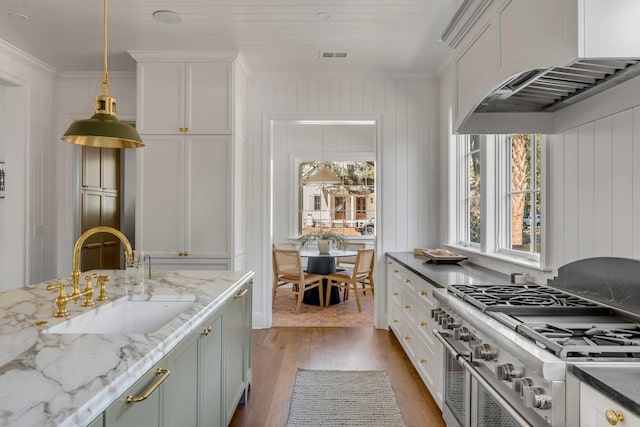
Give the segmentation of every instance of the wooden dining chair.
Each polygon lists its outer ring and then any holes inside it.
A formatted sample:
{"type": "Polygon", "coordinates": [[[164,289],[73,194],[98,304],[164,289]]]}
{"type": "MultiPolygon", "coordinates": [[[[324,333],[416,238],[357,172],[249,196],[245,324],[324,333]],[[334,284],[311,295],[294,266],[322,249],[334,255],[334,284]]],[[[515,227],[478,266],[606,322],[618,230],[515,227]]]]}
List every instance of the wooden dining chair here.
{"type": "Polygon", "coordinates": [[[302,266],[302,261],[299,249],[286,249],[272,248],[273,258],[274,280],[273,286],[272,297],[274,301],[277,287],[281,286],[288,283],[292,283],[292,291],[296,296],[296,313],[299,313],[302,300],[305,292],[318,287],[320,306],[324,306],[324,301],[322,289],[322,279],[325,277],[319,274],[305,273],[302,266]]]}
{"type": "Polygon", "coordinates": [[[358,292],[370,289],[373,297],[374,292],[373,267],[374,263],[374,249],[359,249],[356,257],[356,261],[353,270],[348,270],[342,271],[324,276],[327,280],[327,299],[330,294],[332,286],[345,290],[344,300],[348,298],[349,291],[353,290],[355,294],[358,311],[362,313],[360,298],[358,292]],[[362,285],[362,288],[359,288],[358,284],[362,285]]]}
{"type": "MultiPolygon", "coordinates": [[[[356,256],[346,256],[342,257],[336,257],[336,266],[338,269],[345,268],[353,268],[356,260],[356,256]]],[[[366,247],[366,243],[354,242],[350,242],[345,249],[351,251],[356,251],[360,249],[364,249],[366,247]]]]}

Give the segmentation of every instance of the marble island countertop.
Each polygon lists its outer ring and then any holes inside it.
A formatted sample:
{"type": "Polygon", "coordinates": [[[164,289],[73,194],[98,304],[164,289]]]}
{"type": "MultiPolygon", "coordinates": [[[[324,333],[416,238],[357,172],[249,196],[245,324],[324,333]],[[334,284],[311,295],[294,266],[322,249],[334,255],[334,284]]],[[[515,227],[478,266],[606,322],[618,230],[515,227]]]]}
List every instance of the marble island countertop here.
{"type": "MultiPolygon", "coordinates": [[[[42,331],[67,319],[54,317],[56,291],[46,291],[47,282],[0,293],[0,426],[80,426],[88,424],[133,384],[140,377],[194,330],[208,317],[221,307],[224,301],[253,276],[252,272],[186,271],[154,272],[155,280],[145,280],[144,284],[133,286],[124,283],[124,270],[99,272],[111,276],[105,291],[111,302],[125,295],[198,295],[198,300],[175,318],[153,333],[121,335],[77,334],[49,334],[42,331]],[[38,321],[47,321],[47,326],[35,326],[38,321]]],[[[67,306],[71,318],[93,309],[70,302],[67,306]]]]}

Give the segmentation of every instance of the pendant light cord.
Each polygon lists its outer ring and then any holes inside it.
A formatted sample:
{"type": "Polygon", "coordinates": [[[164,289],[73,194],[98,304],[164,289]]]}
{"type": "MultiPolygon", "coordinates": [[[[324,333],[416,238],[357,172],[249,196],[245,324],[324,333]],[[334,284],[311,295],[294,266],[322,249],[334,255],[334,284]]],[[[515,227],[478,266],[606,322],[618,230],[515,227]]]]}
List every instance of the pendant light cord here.
{"type": "Polygon", "coordinates": [[[108,50],[107,37],[107,0],[104,0],[104,21],[103,19],[104,27],[103,31],[104,41],[104,59],[103,57],[104,63],[103,74],[102,89],[103,95],[107,96],[107,89],[109,85],[108,71],[107,54],[108,50]]]}

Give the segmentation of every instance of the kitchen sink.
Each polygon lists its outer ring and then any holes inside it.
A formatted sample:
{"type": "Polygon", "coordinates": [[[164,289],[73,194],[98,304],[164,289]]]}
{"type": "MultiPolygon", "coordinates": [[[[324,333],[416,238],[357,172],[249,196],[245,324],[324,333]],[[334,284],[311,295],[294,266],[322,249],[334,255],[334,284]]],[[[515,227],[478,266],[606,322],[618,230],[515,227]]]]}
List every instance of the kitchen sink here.
{"type": "Polygon", "coordinates": [[[49,334],[142,334],[156,331],[186,310],[198,301],[198,295],[158,295],[154,296],[128,296],[99,306],[87,312],[62,322],[43,331],[49,334]]]}

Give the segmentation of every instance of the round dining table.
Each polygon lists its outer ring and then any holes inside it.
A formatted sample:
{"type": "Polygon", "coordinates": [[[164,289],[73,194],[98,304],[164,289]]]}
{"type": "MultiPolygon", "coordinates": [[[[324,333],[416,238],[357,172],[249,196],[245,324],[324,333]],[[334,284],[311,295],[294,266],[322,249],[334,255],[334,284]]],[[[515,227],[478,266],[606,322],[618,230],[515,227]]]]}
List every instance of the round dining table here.
{"type": "MultiPolygon", "coordinates": [[[[306,272],[324,275],[332,274],[336,272],[336,257],[356,256],[358,251],[348,250],[332,250],[328,253],[321,253],[316,249],[300,249],[300,257],[307,258],[307,265],[306,272]]],[[[314,288],[304,293],[303,303],[311,305],[320,305],[318,288],[314,288]]],[[[329,305],[340,303],[339,289],[333,286],[330,296],[329,305]]],[[[322,292],[326,296],[327,279],[323,279],[322,292]]]]}

